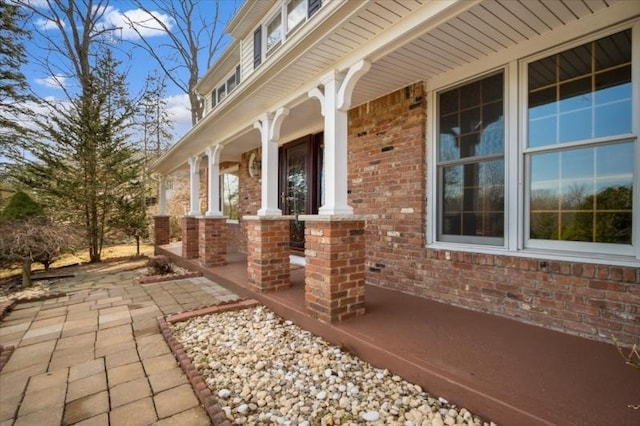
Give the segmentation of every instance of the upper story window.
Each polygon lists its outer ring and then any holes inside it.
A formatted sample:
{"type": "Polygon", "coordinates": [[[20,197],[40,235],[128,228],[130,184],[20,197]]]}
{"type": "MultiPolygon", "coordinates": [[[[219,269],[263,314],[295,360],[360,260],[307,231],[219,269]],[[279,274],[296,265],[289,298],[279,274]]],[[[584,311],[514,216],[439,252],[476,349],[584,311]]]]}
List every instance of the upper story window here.
{"type": "Polygon", "coordinates": [[[266,26],[266,50],[268,54],[276,47],[281,43],[282,37],[282,18],[280,13],[278,13],[270,20],[266,26]]]}
{"type": "Polygon", "coordinates": [[[502,71],[492,73],[465,84],[434,92],[436,110],[432,120],[435,129],[429,151],[435,178],[429,194],[430,206],[429,243],[463,243],[477,247],[494,245],[512,251],[524,249],[569,254],[582,253],[589,257],[614,256],[630,256],[640,259],[640,219],[640,207],[633,202],[640,199],[640,143],[638,136],[640,114],[633,109],[639,104],[640,84],[632,68],[640,63],[639,50],[632,44],[640,42],[640,22],[632,28],[573,43],[567,48],[560,48],[507,64],[502,71]]]}
{"type": "Polygon", "coordinates": [[[263,62],[264,58],[274,52],[280,45],[286,41],[287,37],[291,34],[316,12],[322,6],[322,0],[289,0],[282,2],[277,12],[269,17],[259,28],[255,30],[253,38],[253,61],[254,69],[258,67],[263,62]]]}
{"type": "Polygon", "coordinates": [[[287,5],[287,32],[289,33],[296,29],[302,22],[304,22],[307,16],[307,4],[306,0],[291,0],[287,5]]]}
{"type": "Polygon", "coordinates": [[[211,107],[212,109],[224,99],[230,93],[237,87],[240,82],[240,67],[241,66],[237,65],[232,73],[227,76],[220,85],[213,89],[211,96],[211,107]]]}

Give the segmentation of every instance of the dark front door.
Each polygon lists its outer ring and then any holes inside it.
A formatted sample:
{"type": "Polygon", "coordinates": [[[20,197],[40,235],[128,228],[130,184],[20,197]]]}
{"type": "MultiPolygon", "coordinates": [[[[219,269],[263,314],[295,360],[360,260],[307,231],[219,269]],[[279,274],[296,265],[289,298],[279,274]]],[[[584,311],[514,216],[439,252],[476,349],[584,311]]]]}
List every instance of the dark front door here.
{"type": "MultiPolygon", "coordinates": [[[[284,215],[292,215],[317,214],[321,199],[322,140],[322,134],[318,134],[304,137],[282,146],[280,150],[280,207],[284,215]]],[[[304,250],[304,223],[296,219],[291,222],[291,249],[304,250]]]]}

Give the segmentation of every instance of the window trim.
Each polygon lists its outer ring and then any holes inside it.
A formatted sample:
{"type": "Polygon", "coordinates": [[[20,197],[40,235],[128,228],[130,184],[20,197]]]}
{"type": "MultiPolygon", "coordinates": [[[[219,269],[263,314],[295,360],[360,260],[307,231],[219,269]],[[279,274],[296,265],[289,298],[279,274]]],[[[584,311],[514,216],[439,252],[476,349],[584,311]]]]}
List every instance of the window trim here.
{"type": "MultiPolygon", "coordinates": [[[[525,185],[528,181],[525,164],[526,153],[532,153],[535,149],[526,150],[527,91],[528,87],[526,79],[520,84],[526,72],[523,64],[531,62],[613,34],[628,29],[632,30],[632,117],[640,116],[640,18],[629,22],[615,22],[599,21],[600,27],[593,32],[593,27],[584,26],[579,34],[577,29],[561,29],[554,32],[553,36],[543,37],[544,43],[530,43],[527,48],[517,46],[507,50],[502,61],[497,55],[490,60],[481,60],[482,68],[478,73],[478,63],[427,82],[428,95],[428,105],[433,106],[427,115],[426,150],[427,161],[425,247],[437,250],[483,253],[519,257],[562,260],[637,267],[640,260],[640,184],[636,184],[640,179],[640,120],[632,120],[632,134],[604,138],[611,141],[633,140],[635,153],[633,200],[633,224],[632,245],[624,245],[605,243],[581,243],[589,246],[589,251],[580,251],[575,242],[560,241],[555,247],[539,247],[535,244],[525,246],[525,221],[527,213],[525,185]],[[445,242],[438,239],[438,192],[437,163],[438,93],[459,86],[504,68],[505,76],[505,146],[505,227],[504,246],[445,242]],[[611,250],[609,246],[625,247],[623,251],[611,250]],[[594,249],[594,244],[600,245],[600,251],[594,249]]],[[[599,138],[590,140],[593,144],[600,142],[599,138]]]]}

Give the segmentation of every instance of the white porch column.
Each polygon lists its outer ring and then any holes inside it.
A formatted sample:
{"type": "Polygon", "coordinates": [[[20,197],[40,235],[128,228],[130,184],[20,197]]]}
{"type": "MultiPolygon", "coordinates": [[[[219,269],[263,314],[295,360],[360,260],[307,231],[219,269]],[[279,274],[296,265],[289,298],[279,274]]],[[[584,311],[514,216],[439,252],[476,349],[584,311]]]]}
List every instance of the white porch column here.
{"type": "Polygon", "coordinates": [[[307,94],[311,97],[316,97],[321,103],[321,111],[324,116],[324,177],[325,181],[324,194],[324,204],[319,209],[319,215],[353,215],[353,208],[348,203],[348,172],[347,113],[350,107],[353,90],[357,81],[370,67],[370,62],[362,60],[352,66],[345,75],[334,70],[324,77],[321,82],[324,87],[323,92],[318,88],[313,89],[307,94]]]}
{"type": "Polygon", "coordinates": [[[200,159],[198,155],[193,157],[189,158],[190,174],[190,210],[188,214],[190,216],[199,216],[201,213],[200,209],[199,196],[200,175],[199,170],[200,159]]]}
{"type": "Polygon", "coordinates": [[[158,196],[158,204],[159,210],[158,214],[161,216],[165,216],[167,211],[166,198],[166,176],[161,175],[159,179],[158,196]]]}
{"type": "Polygon", "coordinates": [[[208,160],[208,209],[205,216],[212,217],[222,217],[222,212],[220,206],[220,187],[219,178],[220,174],[219,171],[220,155],[222,151],[222,145],[214,145],[207,148],[206,153],[208,160]]]}
{"type": "Polygon", "coordinates": [[[278,141],[280,137],[280,129],[283,119],[288,115],[289,111],[287,108],[281,108],[275,113],[265,113],[259,120],[254,123],[254,127],[260,130],[261,135],[262,157],[261,180],[261,200],[262,204],[257,213],[258,216],[281,216],[282,212],[278,207],[278,141]]]}

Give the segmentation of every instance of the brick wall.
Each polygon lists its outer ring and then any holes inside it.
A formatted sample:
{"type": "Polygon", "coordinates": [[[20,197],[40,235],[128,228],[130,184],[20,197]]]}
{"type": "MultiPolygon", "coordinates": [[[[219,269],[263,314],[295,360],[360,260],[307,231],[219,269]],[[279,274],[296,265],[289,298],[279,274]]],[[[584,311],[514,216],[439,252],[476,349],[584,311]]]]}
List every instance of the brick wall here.
{"type": "Polygon", "coordinates": [[[495,255],[426,249],[424,245],[426,185],[425,137],[427,108],[422,84],[415,84],[349,111],[349,199],[357,214],[378,214],[380,219],[366,224],[367,268],[366,279],[368,283],[394,289],[467,308],[499,315],[603,341],[611,341],[611,335],[626,343],[640,343],[640,268],[623,267],[495,255]]]}
{"type": "MultiPolygon", "coordinates": [[[[259,153],[261,149],[256,149],[242,154],[239,169],[239,208],[240,218],[244,215],[256,215],[261,205],[261,181],[260,177],[250,177],[248,169],[250,155],[255,152],[259,153]]],[[[237,248],[239,252],[247,254],[247,225],[241,218],[240,220],[240,227],[237,241],[238,243],[237,248]]]]}

